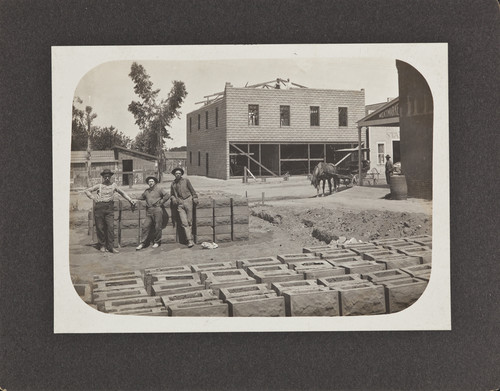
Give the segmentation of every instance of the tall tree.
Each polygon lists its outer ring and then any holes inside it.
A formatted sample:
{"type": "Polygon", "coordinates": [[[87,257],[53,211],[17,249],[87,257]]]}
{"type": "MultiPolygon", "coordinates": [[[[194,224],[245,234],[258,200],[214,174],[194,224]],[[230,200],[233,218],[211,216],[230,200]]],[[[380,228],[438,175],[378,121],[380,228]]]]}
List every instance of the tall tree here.
{"type": "Polygon", "coordinates": [[[92,124],[93,120],[97,117],[97,113],[92,113],[92,106],[86,106],[85,111],[84,117],[84,121],[86,126],[87,134],[87,152],[86,156],[87,176],[87,183],[89,188],[91,185],[91,159],[92,141],[91,143],[93,133],[92,132],[92,124]]]}
{"type": "Polygon", "coordinates": [[[134,116],[136,123],[141,131],[136,138],[134,146],[141,151],[158,156],[158,177],[161,182],[163,162],[164,160],[163,147],[164,139],[171,139],[168,129],[171,125],[173,118],[180,118],[180,108],[187,94],[183,81],[173,81],[171,89],[166,99],[160,99],[159,96],[160,89],[153,89],[153,84],[144,67],[138,63],[134,62],[131,67],[131,71],[129,75],[134,83],[134,91],[139,97],[140,101],[133,101],[129,104],[128,109],[134,116]]]}
{"type": "Polygon", "coordinates": [[[87,132],[85,127],[84,118],[84,111],[75,106],[82,103],[82,100],[78,97],[73,98],[72,113],[72,128],[71,149],[72,151],[81,150],[85,150],[87,143],[87,132]]]}

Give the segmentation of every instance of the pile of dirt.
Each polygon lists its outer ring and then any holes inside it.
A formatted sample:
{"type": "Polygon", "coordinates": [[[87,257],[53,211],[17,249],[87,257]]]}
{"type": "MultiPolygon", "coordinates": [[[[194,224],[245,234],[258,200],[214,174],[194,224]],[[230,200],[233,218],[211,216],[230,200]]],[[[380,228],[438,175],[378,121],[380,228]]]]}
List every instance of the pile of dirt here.
{"type": "MultiPolygon", "coordinates": [[[[367,241],[386,238],[395,238],[426,234],[432,235],[432,221],[428,215],[415,213],[368,210],[357,212],[342,210],[335,210],[323,208],[306,209],[302,207],[256,206],[251,209],[252,215],[269,222],[276,227],[287,232],[292,239],[302,241],[306,238],[314,238],[320,242],[329,243],[343,237],[348,239],[353,238],[363,241],[367,241]]],[[[311,243],[310,239],[306,241],[311,243]]]]}

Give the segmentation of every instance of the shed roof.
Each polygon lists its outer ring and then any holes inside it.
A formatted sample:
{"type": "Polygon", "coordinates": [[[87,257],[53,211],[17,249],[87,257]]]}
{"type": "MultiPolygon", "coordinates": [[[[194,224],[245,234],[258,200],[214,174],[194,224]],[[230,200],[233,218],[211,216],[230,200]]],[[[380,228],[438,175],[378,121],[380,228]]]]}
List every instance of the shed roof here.
{"type": "MultiPolygon", "coordinates": [[[[103,151],[91,151],[91,161],[94,163],[112,163],[116,162],[113,150],[105,150],[103,151]]],[[[71,151],[71,163],[85,163],[86,161],[87,151],[71,151]]]]}
{"type": "Polygon", "coordinates": [[[185,151],[166,151],[165,154],[166,159],[186,159],[187,157],[187,152],[185,151]]]}

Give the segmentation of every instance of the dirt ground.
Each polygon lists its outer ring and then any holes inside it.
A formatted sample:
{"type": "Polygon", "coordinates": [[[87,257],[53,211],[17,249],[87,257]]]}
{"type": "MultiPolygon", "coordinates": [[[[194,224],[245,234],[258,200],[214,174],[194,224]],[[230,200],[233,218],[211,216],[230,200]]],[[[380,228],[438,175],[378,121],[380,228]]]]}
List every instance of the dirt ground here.
{"type": "MultiPolygon", "coordinates": [[[[240,180],[225,181],[201,177],[189,177],[195,188],[202,196],[219,194],[248,197],[251,210],[250,225],[250,240],[219,244],[219,249],[205,250],[198,245],[191,249],[179,244],[163,244],[157,249],[148,248],[137,252],[134,247],[122,247],[119,254],[101,253],[96,250],[87,231],[87,217],[91,202],[81,193],[73,193],[71,197],[69,261],[72,280],[76,283],[90,282],[95,274],[136,270],[159,266],[193,265],[201,263],[234,261],[241,259],[302,252],[303,247],[354,238],[365,241],[381,238],[393,238],[432,233],[432,202],[414,199],[401,201],[389,200],[384,197],[389,191],[387,186],[342,187],[339,192],[323,197],[316,198],[316,191],[305,177],[293,177],[286,181],[280,179],[269,179],[265,182],[255,181],[245,184],[240,180]]],[[[122,189],[135,197],[142,192],[146,185],[122,189]]],[[[169,190],[169,182],[160,184],[169,190]]]]}

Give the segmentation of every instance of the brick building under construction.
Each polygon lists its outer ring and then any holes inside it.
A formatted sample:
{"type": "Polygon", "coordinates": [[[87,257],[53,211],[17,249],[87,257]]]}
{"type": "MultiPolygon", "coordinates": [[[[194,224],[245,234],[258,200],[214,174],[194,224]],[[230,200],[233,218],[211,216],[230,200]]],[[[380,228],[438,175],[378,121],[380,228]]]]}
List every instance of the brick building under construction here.
{"type": "MultiPolygon", "coordinates": [[[[189,174],[224,179],[243,176],[245,166],[257,177],[305,174],[310,173],[319,161],[337,162],[346,156],[346,152],[338,150],[358,147],[358,134],[357,121],[365,116],[365,90],[354,91],[309,88],[281,79],[277,79],[272,81],[238,88],[227,82],[224,91],[206,96],[202,107],[187,114],[187,170],[189,174]]],[[[366,132],[361,135],[362,147],[366,141],[366,132]]]]}

